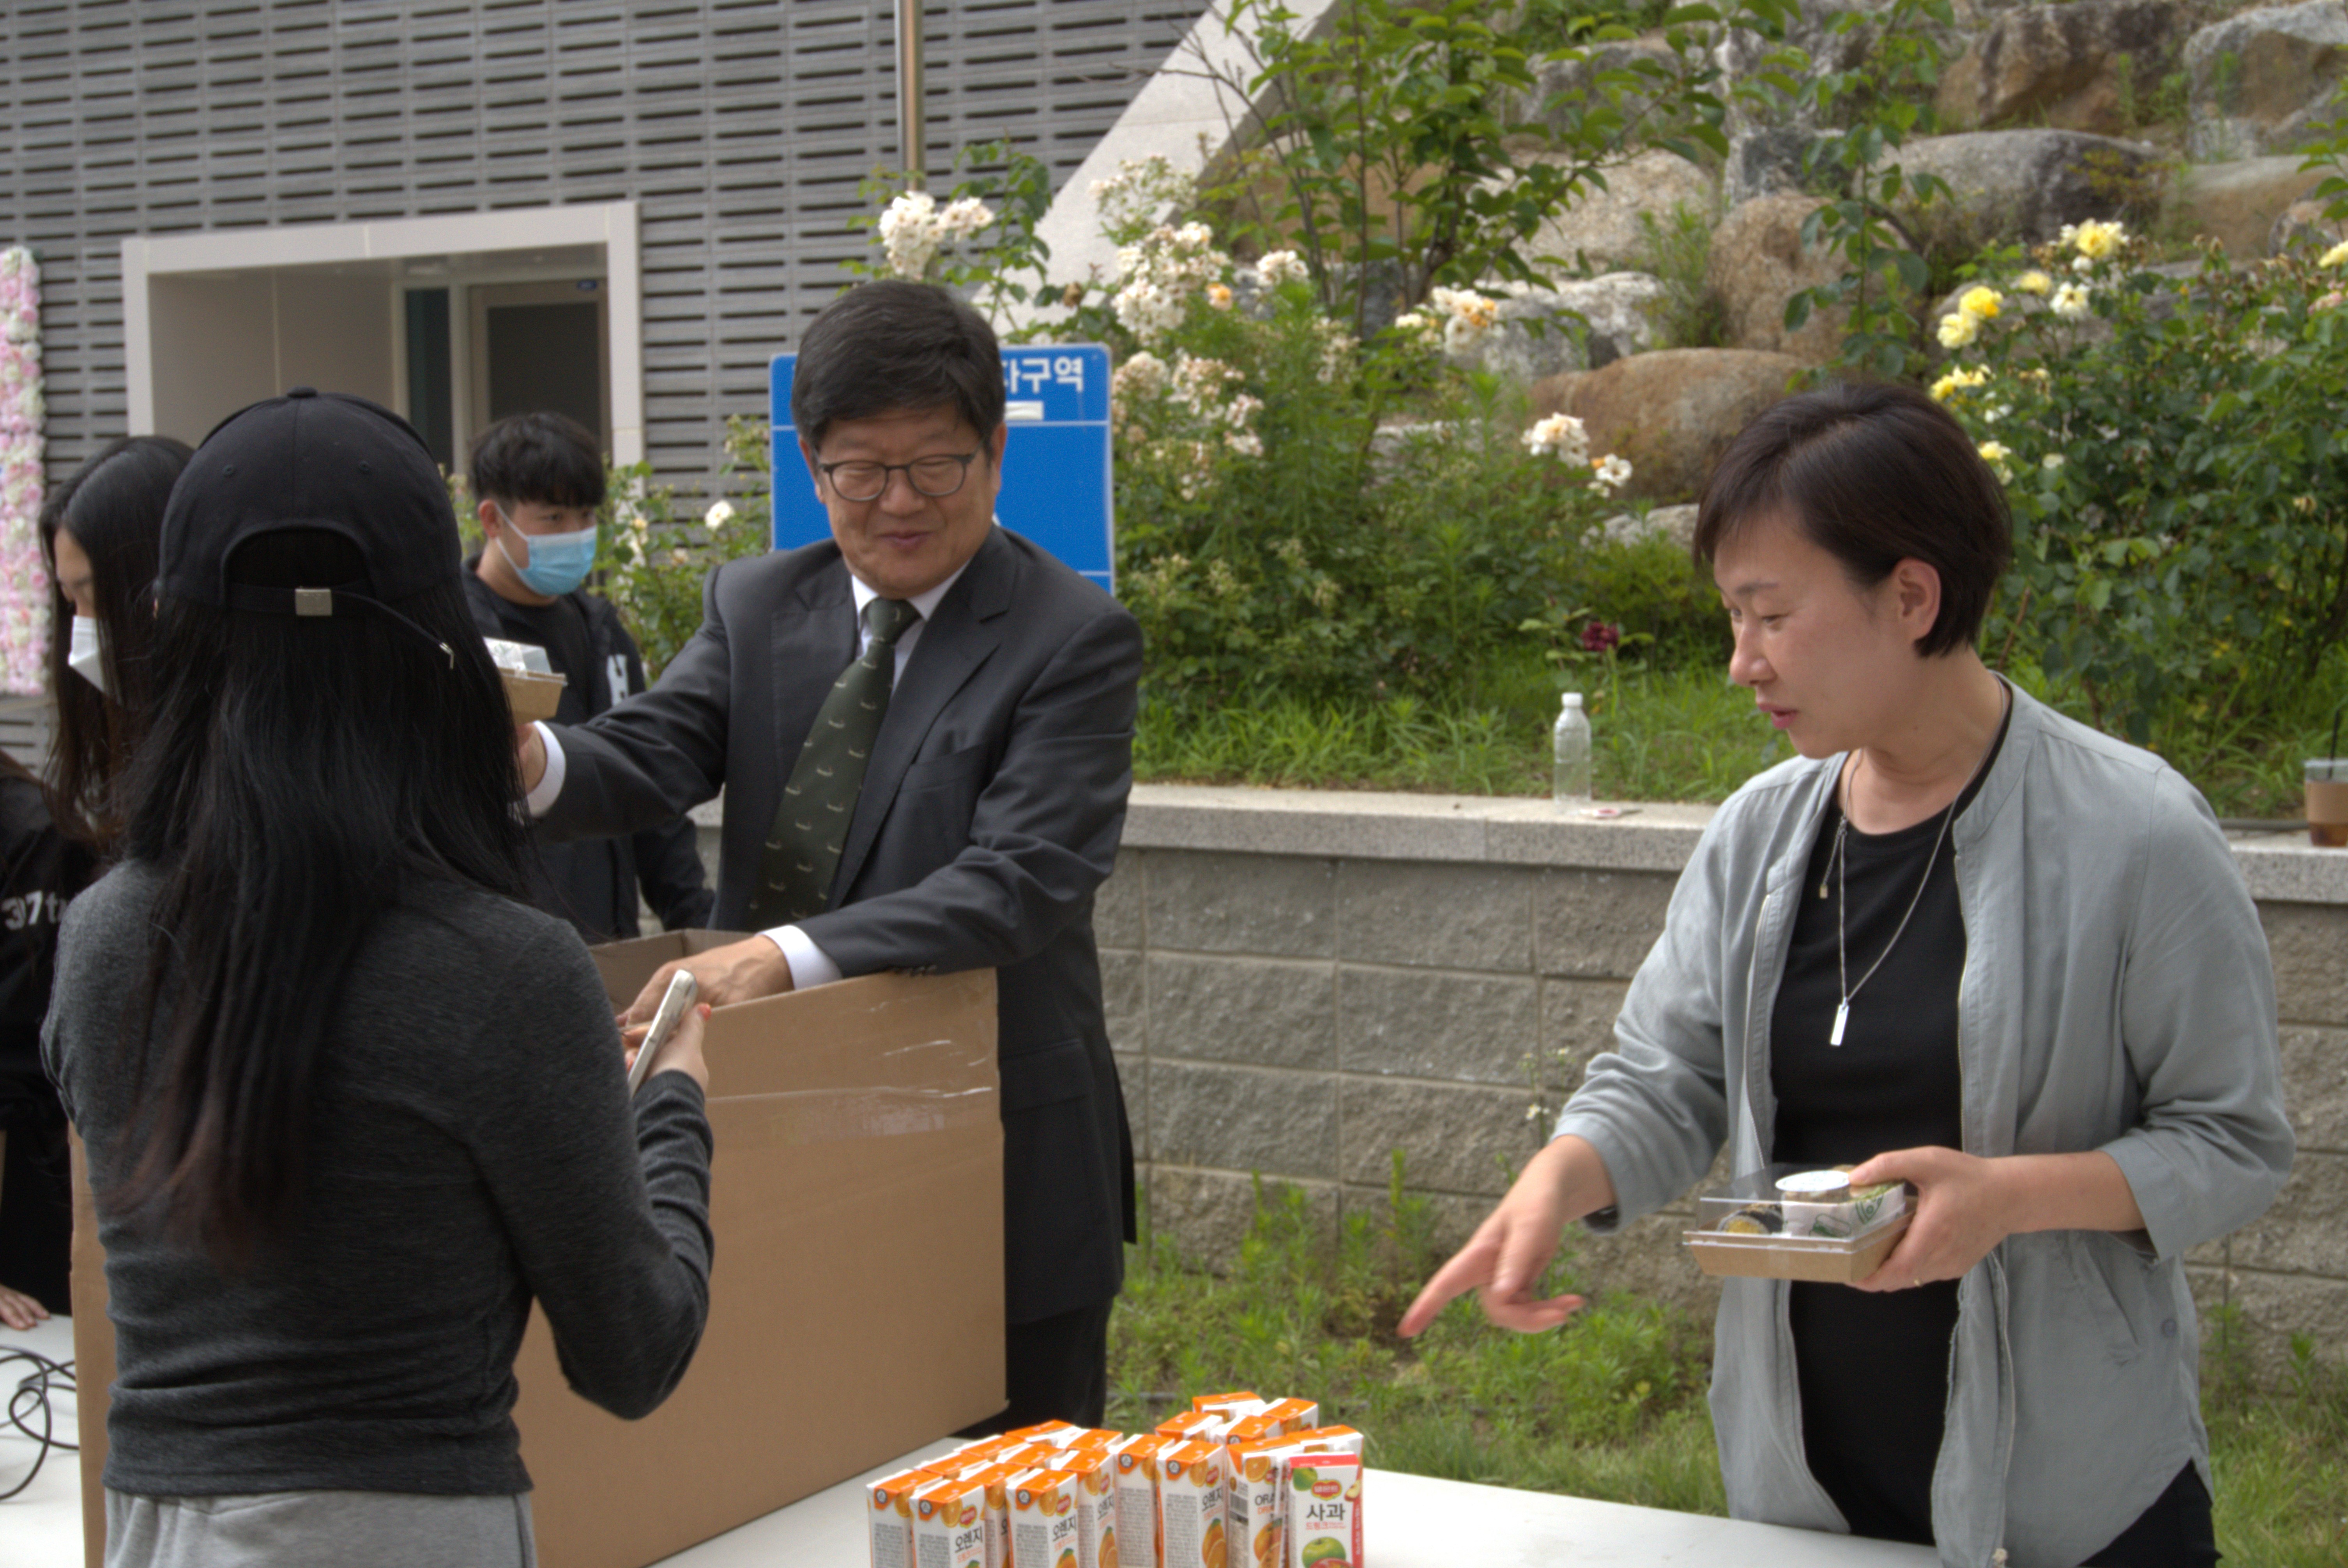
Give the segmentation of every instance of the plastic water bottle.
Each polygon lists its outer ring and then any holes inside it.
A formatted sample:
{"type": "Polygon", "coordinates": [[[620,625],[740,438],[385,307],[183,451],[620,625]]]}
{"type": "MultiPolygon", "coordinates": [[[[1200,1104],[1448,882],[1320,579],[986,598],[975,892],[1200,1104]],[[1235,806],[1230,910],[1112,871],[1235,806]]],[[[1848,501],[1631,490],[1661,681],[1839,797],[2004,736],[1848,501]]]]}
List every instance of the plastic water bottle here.
{"type": "Polygon", "coordinates": [[[1553,800],[1560,805],[1586,805],[1592,800],[1591,765],[1592,733],[1583,708],[1582,693],[1570,692],[1563,694],[1561,709],[1554,729],[1553,800]]]}

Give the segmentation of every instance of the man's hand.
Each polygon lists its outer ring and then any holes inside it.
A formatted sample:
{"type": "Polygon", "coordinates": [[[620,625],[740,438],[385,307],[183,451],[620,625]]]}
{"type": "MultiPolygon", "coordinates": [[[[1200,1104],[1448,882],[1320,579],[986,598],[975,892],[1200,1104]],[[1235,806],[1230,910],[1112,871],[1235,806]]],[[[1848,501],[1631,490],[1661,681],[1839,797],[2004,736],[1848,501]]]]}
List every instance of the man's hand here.
{"type": "Polygon", "coordinates": [[[36,1299],[0,1285],[0,1324],[15,1330],[30,1331],[41,1321],[48,1318],[51,1315],[36,1299]]]}
{"type": "MultiPolygon", "coordinates": [[[[687,1009],[654,1062],[645,1081],[660,1072],[674,1071],[684,1072],[706,1090],[709,1081],[703,1048],[706,1021],[712,1010],[707,1004],[699,1004],[687,1009]]],[[[642,1030],[636,1030],[636,1043],[623,1042],[623,1055],[626,1065],[632,1068],[636,1051],[641,1049],[642,1030]]]]}
{"type": "Polygon", "coordinates": [[[661,966],[620,1020],[625,1042],[632,1048],[648,1028],[672,976],[682,968],[695,974],[700,1002],[713,1008],[783,993],[794,989],[790,968],[778,944],[764,936],[757,936],[661,966]]]}
{"type": "Polygon", "coordinates": [[[515,735],[517,762],[525,795],[536,789],[542,779],[547,766],[547,754],[543,739],[534,723],[517,725],[515,735]]]}
{"type": "Polygon", "coordinates": [[[1536,1155],[1505,1197],[1462,1249],[1431,1278],[1398,1324],[1398,1332],[1406,1337],[1421,1333],[1453,1298],[1478,1288],[1486,1315],[1496,1324],[1526,1333],[1555,1328],[1586,1303],[1577,1295],[1540,1300],[1531,1293],[1555,1253],[1565,1224],[1613,1203],[1612,1186],[1593,1147],[1580,1137],[1557,1138],[1536,1155]]]}

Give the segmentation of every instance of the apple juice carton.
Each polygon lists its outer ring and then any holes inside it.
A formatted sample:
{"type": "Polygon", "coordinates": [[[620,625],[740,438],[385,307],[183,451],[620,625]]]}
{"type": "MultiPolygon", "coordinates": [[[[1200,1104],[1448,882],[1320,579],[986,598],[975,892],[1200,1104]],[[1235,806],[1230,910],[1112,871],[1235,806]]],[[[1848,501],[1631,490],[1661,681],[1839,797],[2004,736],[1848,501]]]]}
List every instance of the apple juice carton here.
{"type": "Polygon", "coordinates": [[[1078,1568],[1118,1568],[1114,1456],[1105,1448],[1073,1445],[1058,1469],[1077,1480],[1078,1568]]]}
{"type": "Polygon", "coordinates": [[[912,1535],[915,1568],[987,1568],[983,1484],[967,1480],[940,1480],[916,1490],[912,1501],[912,1535]]]}
{"type": "Polygon", "coordinates": [[[1076,1506],[1080,1483],[1076,1476],[1054,1471],[1028,1471],[1009,1482],[1010,1568],[1079,1568],[1079,1522],[1076,1506]]]}
{"type": "Polygon", "coordinates": [[[1282,1568],[1360,1568],[1363,1562],[1362,1462],[1359,1455],[1305,1453],[1283,1459],[1287,1511],[1282,1568]]]}
{"type": "Polygon", "coordinates": [[[1157,1461],[1163,1568],[1227,1568],[1227,1451],[1219,1440],[1182,1441],[1160,1452],[1157,1461]]]}
{"type": "Polygon", "coordinates": [[[921,1470],[908,1470],[869,1484],[868,1492],[870,1507],[868,1516],[870,1568],[913,1568],[911,1495],[918,1488],[938,1479],[921,1470]]]}
{"type": "Polygon", "coordinates": [[[1158,1568],[1162,1559],[1158,1532],[1157,1459],[1163,1450],[1173,1446],[1172,1440],[1153,1433],[1130,1437],[1109,1450],[1115,1471],[1113,1484],[1118,1557],[1117,1568],[1158,1568]]]}

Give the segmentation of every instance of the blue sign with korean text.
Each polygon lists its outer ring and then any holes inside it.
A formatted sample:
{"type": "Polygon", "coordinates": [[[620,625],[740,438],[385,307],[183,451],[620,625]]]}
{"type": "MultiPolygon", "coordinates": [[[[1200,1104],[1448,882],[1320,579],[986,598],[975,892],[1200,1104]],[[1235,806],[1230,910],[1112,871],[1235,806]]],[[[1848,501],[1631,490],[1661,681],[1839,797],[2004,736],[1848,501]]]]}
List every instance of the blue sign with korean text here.
{"type": "MultiPolygon", "coordinates": [[[[1008,435],[997,518],[1103,588],[1113,591],[1114,528],[1109,420],[1109,354],[1099,345],[1006,345],[1003,350],[1008,435]]],[[[789,401],[796,354],[776,354],[770,364],[775,548],[788,548],[830,538],[830,528],[790,423],[789,401]]]]}

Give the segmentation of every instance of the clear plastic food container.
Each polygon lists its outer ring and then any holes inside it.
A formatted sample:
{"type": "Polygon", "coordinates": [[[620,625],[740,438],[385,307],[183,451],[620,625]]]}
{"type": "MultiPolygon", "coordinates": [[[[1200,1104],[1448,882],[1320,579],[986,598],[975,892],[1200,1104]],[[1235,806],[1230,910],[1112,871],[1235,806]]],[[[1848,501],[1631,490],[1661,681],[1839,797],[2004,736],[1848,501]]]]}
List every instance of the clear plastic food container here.
{"type": "Polygon", "coordinates": [[[1849,1283],[1870,1276],[1888,1255],[1911,1218],[1913,1189],[1904,1183],[1884,1183],[1853,1190],[1848,1180],[1849,1170],[1777,1163],[1741,1175],[1699,1197],[1695,1227],[1684,1233],[1684,1241],[1700,1267],[1710,1275],[1849,1283]]]}

